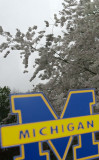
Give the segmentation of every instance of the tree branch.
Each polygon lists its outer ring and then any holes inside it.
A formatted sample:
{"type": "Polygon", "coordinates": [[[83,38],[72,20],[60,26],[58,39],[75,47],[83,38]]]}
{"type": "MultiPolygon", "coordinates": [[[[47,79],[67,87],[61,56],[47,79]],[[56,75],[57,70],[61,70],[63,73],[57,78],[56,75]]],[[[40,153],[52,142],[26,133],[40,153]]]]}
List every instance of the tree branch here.
{"type": "Polygon", "coordinates": [[[89,69],[85,67],[83,67],[85,71],[87,71],[94,75],[97,75],[97,73],[92,71],[89,69]]]}

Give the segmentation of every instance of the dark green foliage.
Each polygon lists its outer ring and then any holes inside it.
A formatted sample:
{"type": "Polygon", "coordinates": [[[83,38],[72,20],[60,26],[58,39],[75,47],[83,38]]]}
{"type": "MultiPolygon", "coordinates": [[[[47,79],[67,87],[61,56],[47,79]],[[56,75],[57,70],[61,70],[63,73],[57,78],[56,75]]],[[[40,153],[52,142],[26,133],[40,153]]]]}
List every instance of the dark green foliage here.
{"type": "MultiPolygon", "coordinates": [[[[16,120],[15,116],[11,116],[10,113],[10,102],[9,98],[10,98],[9,96],[10,92],[10,88],[5,86],[6,87],[1,88],[3,87],[0,87],[0,125],[4,124],[8,124],[16,122],[16,120]]],[[[8,160],[13,160],[13,157],[20,154],[19,147],[12,147],[14,148],[4,149],[0,149],[0,160],[3,159],[1,160],[6,160],[10,159],[8,160]]]]}
{"type": "Polygon", "coordinates": [[[1,88],[0,86],[0,123],[3,122],[4,119],[7,118],[10,111],[10,104],[9,99],[10,89],[9,88],[5,86],[6,87],[1,88]]]}
{"type": "Polygon", "coordinates": [[[13,160],[13,157],[19,155],[20,155],[20,151],[19,147],[14,147],[12,148],[0,149],[0,160],[13,160]]]}

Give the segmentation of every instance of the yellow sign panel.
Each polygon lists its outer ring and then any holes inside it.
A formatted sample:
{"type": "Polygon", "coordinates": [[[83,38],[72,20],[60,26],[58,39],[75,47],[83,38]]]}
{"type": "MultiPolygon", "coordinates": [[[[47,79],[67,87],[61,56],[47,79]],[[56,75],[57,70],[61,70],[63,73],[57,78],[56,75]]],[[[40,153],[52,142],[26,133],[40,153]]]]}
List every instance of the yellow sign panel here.
{"type": "Polygon", "coordinates": [[[1,129],[2,143],[2,147],[6,147],[29,143],[33,142],[37,142],[41,141],[54,139],[71,136],[76,135],[78,135],[92,132],[99,131],[99,115],[88,115],[90,116],[86,116],[71,118],[56,120],[40,122],[33,123],[27,124],[23,124],[10,126],[2,127],[1,129]]]}

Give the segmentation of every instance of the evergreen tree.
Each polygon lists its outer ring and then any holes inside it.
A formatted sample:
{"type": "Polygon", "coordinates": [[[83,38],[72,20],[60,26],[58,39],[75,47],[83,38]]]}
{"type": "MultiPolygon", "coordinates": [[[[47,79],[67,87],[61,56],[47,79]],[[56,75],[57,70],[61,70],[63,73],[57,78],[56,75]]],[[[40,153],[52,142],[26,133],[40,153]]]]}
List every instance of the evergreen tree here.
{"type": "Polygon", "coordinates": [[[4,119],[7,118],[10,111],[10,104],[9,99],[10,89],[9,88],[5,86],[6,87],[1,88],[0,86],[0,123],[3,122],[4,119]]]}

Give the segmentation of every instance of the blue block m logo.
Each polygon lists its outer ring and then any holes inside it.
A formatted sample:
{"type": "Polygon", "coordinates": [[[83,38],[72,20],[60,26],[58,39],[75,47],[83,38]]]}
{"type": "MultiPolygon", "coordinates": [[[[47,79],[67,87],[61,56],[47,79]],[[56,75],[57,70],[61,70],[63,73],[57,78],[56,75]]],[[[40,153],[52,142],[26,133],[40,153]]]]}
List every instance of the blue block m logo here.
{"type": "MultiPolygon", "coordinates": [[[[99,157],[99,142],[95,140],[95,135],[93,131],[93,129],[94,131],[98,130],[96,124],[95,123],[95,118],[96,118],[93,112],[93,107],[95,104],[95,94],[93,89],[89,89],[91,90],[74,90],[69,92],[67,98],[66,102],[60,117],[58,117],[51,106],[48,102],[44,95],[41,93],[28,94],[18,95],[11,95],[11,104],[12,112],[13,114],[17,114],[18,118],[18,125],[13,127],[22,126],[27,126],[27,129],[32,124],[34,124],[32,130],[26,129],[20,129],[19,135],[18,136],[19,140],[22,140],[22,143],[18,144],[16,141],[16,145],[20,147],[20,156],[18,157],[14,157],[14,160],[50,160],[50,152],[48,151],[43,151],[43,147],[42,146],[43,142],[47,142],[49,146],[52,150],[58,160],[65,160],[72,142],[74,136],[77,136],[78,140],[78,145],[74,146],[73,147],[74,156],[74,160],[79,160],[94,159],[99,157]],[[38,139],[42,136],[41,140],[38,139]],[[26,142],[25,139],[29,139],[26,142]],[[34,140],[33,142],[30,140],[34,140]],[[94,128],[96,126],[95,130],[94,128]],[[24,139],[24,144],[23,142],[24,139]]],[[[14,142],[13,142],[15,138],[12,137],[13,141],[8,140],[8,144],[6,144],[6,139],[4,142],[4,136],[3,136],[6,130],[3,129],[11,129],[11,127],[3,127],[5,128],[1,128],[2,144],[1,142],[2,147],[6,147],[11,146],[15,146],[14,142]]],[[[10,137],[10,134],[7,135],[10,137]]],[[[17,138],[17,133],[16,136],[17,138]]]]}

